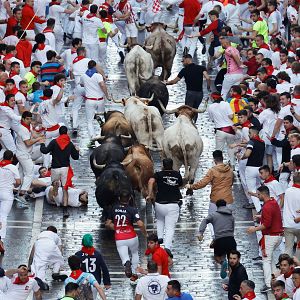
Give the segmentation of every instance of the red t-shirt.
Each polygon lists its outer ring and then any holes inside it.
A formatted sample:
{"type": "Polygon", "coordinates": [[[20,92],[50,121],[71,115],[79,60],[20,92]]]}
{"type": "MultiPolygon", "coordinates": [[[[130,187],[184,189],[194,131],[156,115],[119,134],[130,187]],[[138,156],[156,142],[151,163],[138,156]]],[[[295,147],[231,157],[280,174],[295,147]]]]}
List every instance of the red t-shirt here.
{"type": "Polygon", "coordinates": [[[24,65],[25,68],[30,67],[31,62],[32,48],[32,44],[27,40],[20,40],[16,46],[17,53],[15,57],[23,61],[24,65]]]}
{"type": "Polygon", "coordinates": [[[36,16],[35,15],[33,8],[27,4],[26,3],[23,7],[22,12],[22,18],[20,22],[22,28],[24,31],[27,27],[27,30],[34,30],[34,27],[35,23],[39,23],[41,24],[46,22],[47,21],[43,20],[36,16]],[[33,20],[30,24],[30,22],[32,19],[33,17],[33,20]]]}
{"type": "Polygon", "coordinates": [[[7,22],[7,26],[5,36],[6,37],[14,34],[13,30],[13,26],[14,27],[19,24],[17,20],[13,15],[12,17],[8,18],[7,22]]]}
{"type": "Polygon", "coordinates": [[[198,0],[184,0],[179,6],[180,8],[184,8],[184,17],[183,24],[186,25],[192,25],[194,21],[194,20],[200,11],[200,2],[199,4],[198,0]]]}
{"type": "Polygon", "coordinates": [[[281,212],[280,208],[276,200],[272,198],[268,201],[262,206],[261,223],[267,228],[261,232],[264,235],[274,235],[283,233],[283,228],[281,212]]]}
{"type": "Polygon", "coordinates": [[[150,255],[152,252],[152,260],[156,262],[158,266],[160,266],[162,267],[162,271],[161,275],[165,275],[169,277],[170,277],[170,275],[168,265],[168,257],[169,257],[166,251],[158,245],[153,251],[151,251],[148,249],[146,250],[145,255],[150,255]]]}

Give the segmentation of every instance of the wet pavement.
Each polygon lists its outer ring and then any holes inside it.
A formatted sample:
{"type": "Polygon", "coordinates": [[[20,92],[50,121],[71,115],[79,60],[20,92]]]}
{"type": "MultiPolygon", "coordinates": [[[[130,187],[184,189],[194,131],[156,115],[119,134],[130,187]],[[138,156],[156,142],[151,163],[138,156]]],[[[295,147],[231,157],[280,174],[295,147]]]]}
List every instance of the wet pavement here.
{"type": "MultiPolygon", "coordinates": [[[[64,222],[62,218],[62,210],[51,206],[41,200],[31,203],[28,211],[14,208],[9,217],[9,226],[5,243],[8,250],[3,259],[3,268],[11,268],[27,262],[30,250],[30,244],[38,233],[50,225],[55,225],[63,242],[63,253],[65,260],[65,269],[68,270],[67,258],[80,249],[82,235],[89,232],[94,236],[95,247],[101,251],[108,266],[112,279],[112,289],[107,292],[107,299],[134,299],[134,289],[125,276],[115,245],[112,232],[106,230],[100,222],[101,211],[95,199],[95,179],[89,165],[89,156],[90,152],[86,146],[88,142],[84,108],[80,112],[80,127],[79,136],[72,141],[81,148],[81,160],[72,162],[75,174],[74,182],[77,187],[89,191],[89,204],[87,208],[70,209],[70,217],[64,222]]],[[[201,243],[196,240],[197,229],[202,218],[206,216],[208,210],[210,187],[196,191],[192,197],[184,197],[179,220],[176,227],[173,247],[174,265],[171,271],[172,278],[180,280],[183,290],[188,291],[197,299],[227,299],[226,294],[221,288],[222,281],[219,276],[220,267],[215,264],[213,258],[213,250],[208,247],[211,241],[209,230],[205,233],[205,239],[201,243]]],[[[254,281],[259,291],[263,284],[263,274],[261,265],[253,264],[252,257],[258,256],[258,247],[256,237],[252,235],[247,235],[246,228],[253,224],[251,211],[241,208],[246,201],[238,176],[236,176],[234,186],[234,215],[236,219],[235,237],[238,245],[238,249],[242,255],[241,262],[245,265],[250,279],[254,281]]],[[[119,59],[116,47],[110,43],[108,51],[108,88],[115,98],[123,97],[129,95],[123,64],[118,63],[119,59]]],[[[196,174],[196,180],[202,178],[212,165],[212,152],[215,148],[215,143],[212,123],[208,119],[207,112],[199,115],[197,126],[204,143],[204,149],[199,162],[199,167],[196,174]]],[[[148,232],[155,230],[154,218],[151,205],[146,205],[145,200],[138,196],[136,202],[143,220],[147,227],[148,232]]],[[[183,80],[174,86],[168,86],[170,95],[169,108],[178,106],[184,103],[185,85],[183,80]]],[[[48,300],[56,299],[63,296],[63,283],[52,282],[49,272],[48,280],[50,291],[43,294],[43,298],[48,300]]],[[[182,68],[181,61],[181,50],[179,50],[174,61],[171,78],[175,77],[178,71],[182,68]]],[[[139,232],[141,266],[146,266],[146,259],[143,254],[146,247],[146,241],[139,232]]],[[[163,117],[165,128],[173,123],[175,117],[172,115],[163,117]]],[[[107,103],[106,110],[122,110],[122,106],[112,103],[107,103]]],[[[160,161],[157,153],[152,153],[155,161],[155,170],[160,170],[160,161]]],[[[198,63],[205,59],[198,50],[197,59],[198,63]]],[[[95,126],[99,127],[95,120],[95,126]]]]}

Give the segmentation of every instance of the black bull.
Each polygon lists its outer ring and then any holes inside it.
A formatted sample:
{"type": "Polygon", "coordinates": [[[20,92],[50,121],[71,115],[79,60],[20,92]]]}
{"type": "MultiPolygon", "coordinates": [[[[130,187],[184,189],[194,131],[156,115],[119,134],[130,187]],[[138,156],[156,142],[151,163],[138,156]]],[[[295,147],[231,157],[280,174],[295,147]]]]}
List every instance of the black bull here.
{"type": "Polygon", "coordinates": [[[159,110],[161,115],[165,114],[164,113],[161,108],[159,104],[158,100],[160,100],[166,109],[169,99],[169,95],[168,90],[165,84],[162,83],[160,79],[156,76],[155,76],[144,82],[140,87],[140,88],[137,93],[137,96],[145,98],[150,98],[154,93],[154,97],[153,99],[149,104],[149,106],[155,106],[159,110]]]}
{"type": "MultiPolygon", "coordinates": [[[[124,168],[122,164],[118,162],[110,162],[103,170],[102,174],[97,178],[96,183],[96,189],[95,193],[97,202],[99,206],[103,208],[103,217],[106,219],[113,205],[117,203],[121,191],[125,191],[133,195],[132,185],[130,180],[127,176],[125,172],[124,168]]],[[[134,202],[129,204],[134,205],[134,202]]]]}

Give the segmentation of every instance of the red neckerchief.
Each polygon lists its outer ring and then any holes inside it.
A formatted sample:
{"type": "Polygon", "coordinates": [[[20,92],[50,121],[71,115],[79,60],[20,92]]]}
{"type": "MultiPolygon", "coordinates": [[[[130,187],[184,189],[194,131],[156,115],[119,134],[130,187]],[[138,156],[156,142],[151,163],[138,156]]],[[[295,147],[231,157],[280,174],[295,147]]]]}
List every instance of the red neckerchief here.
{"type": "Polygon", "coordinates": [[[221,95],[213,92],[211,94],[212,99],[215,100],[219,100],[223,97],[221,95]]]}
{"type": "Polygon", "coordinates": [[[261,49],[265,49],[270,50],[270,48],[268,44],[264,43],[258,48],[261,49]]]}
{"type": "Polygon", "coordinates": [[[9,76],[9,78],[13,78],[11,77],[15,76],[20,74],[14,71],[10,71],[9,76]]]}
{"type": "Polygon", "coordinates": [[[60,5],[60,3],[55,1],[52,1],[49,5],[49,6],[56,5],[60,5]]]}
{"type": "Polygon", "coordinates": [[[255,292],[253,291],[249,291],[251,292],[247,292],[244,296],[243,298],[248,298],[246,299],[252,300],[256,298],[255,292]]]}
{"type": "Polygon", "coordinates": [[[267,73],[269,76],[273,74],[274,70],[274,68],[272,65],[270,66],[265,67],[267,71],[267,73]]]}
{"type": "Polygon", "coordinates": [[[60,135],[57,139],[56,137],[56,141],[60,149],[63,150],[70,144],[70,136],[69,138],[68,134],[64,134],[60,135]]]}
{"type": "Polygon", "coordinates": [[[236,5],[236,4],[235,0],[228,0],[228,4],[236,5]]]}
{"type": "Polygon", "coordinates": [[[24,282],[20,280],[19,275],[17,278],[16,276],[15,282],[14,280],[13,284],[22,285],[26,284],[29,280],[29,275],[27,278],[24,282]]]}
{"type": "Polygon", "coordinates": [[[71,48],[71,54],[73,54],[77,53],[77,49],[73,48],[71,48]]]}
{"type": "MultiPolygon", "coordinates": [[[[293,266],[290,271],[288,273],[284,274],[283,274],[285,279],[289,278],[292,274],[294,269],[293,266]]],[[[299,186],[300,188],[300,185],[299,186]]]]}
{"type": "Polygon", "coordinates": [[[277,47],[278,48],[275,48],[273,52],[280,52],[281,49],[277,47]]]}
{"type": "Polygon", "coordinates": [[[127,0],[123,1],[125,2],[119,2],[118,7],[118,8],[121,12],[126,4],[127,4],[127,0]]]}
{"type": "Polygon", "coordinates": [[[81,60],[85,58],[85,56],[78,56],[73,60],[73,64],[76,63],[81,60]]]}
{"type": "Polygon", "coordinates": [[[41,51],[44,50],[44,49],[46,45],[43,43],[39,44],[38,43],[37,49],[41,51]]]}
{"type": "Polygon", "coordinates": [[[296,99],[300,99],[300,95],[293,95],[293,98],[296,99]]]}
{"type": "Polygon", "coordinates": [[[15,86],[13,89],[9,91],[7,89],[5,92],[6,95],[10,94],[17,95],[15,94],[19,91],[15,86]]]}
{"type": "Polygon", "coordinates": [[[30,72],[35,76],[33,77],[37,77],[39,75],[31,69],[30,72]]]}
{"type": "Polygon", "coordinates": [[[59,84],[57,83],[53,85],[56,86],[58,86],[61,90],[62,86],[59,84]]]}
{"type": "Polygon", "coordinates": [[[288,295],[285,293],[282,295],[282,300],[285,299],[290,299],[288,295]]]}
{"type": "Polygon", "coordinates": [[[264,183],[268,183],[273,181],[277,179],[272,175],[270,175],[264,182],[264,183]]]}
{"type": "Polygon", "coordinates": [[[87,15],[86,14],[86,18],[91,19],[89,18],[96,17],[96,14],[90,13],[87,15]]]}
{"type": "Polygon", "coordinates": [[[27,129],[30,133],[31,131],[30,125],[28,125],[21,120],[21,125],[23,125],[26,129],[27,127],[27,129]]]}
{"type": "Polygon", "coordinates": [[[10,53],[6,55],[3,59],[3,60],[7,60],[13,57],[14,57],[12,53],[10,53]]]}
{"type": "Polygon", "coordinates": [[[0,87],[4,87],[5,89],[6,85],[5,82],[0,82],[0,87]]]}
{"type": "Polygon", "coordinates": [[[79,269],[79,270],[72,271],[69,277],[70,277],[76,280],[77,279],[78,279],[83,272],[81,272],[83,271],[79,269]]]}
{"type": "Polygon", "coordinates": [[[13,109],[13,108],[9,106],[7,102],[5,101],[6,102],[2,102],[0,105],[1,106],[9,107],[9,108],[13,109]]]}
{"type": "Polygon", "coordinates": [[[270,88],[269,91],[269,92],[275,94],[273,93],[277,93],[277,89],[270,88]]]}
{"type": "Polygon", "coordinates": [[[53,29],[52,29],[48,27],[46,27],[43,31],[43,33],[53,33],[53,29]]]}
{"type": "Polygon", "coordinates": [[[264,141],[257,135],[252,138],[250,139],[254,140],[264,143],[264,141]]]}
{"type": "Polygon", "coordinates": [[[40,99],[43,100],[48,100],[52,98],[50,97],[44,96],[40,96],[40,99]]]}
{"type": "Polygon", "coordinates": [[[290,131],[294,130],[295,129],[297,128],[293,125],[291,128],[286,129],[286,135],[289,135],[290,131]]]}
{"type": "Polygon", "coordinates": [[[95,249],[94,247],[88,247],[82,246],[82,249],[81,249],[83,253],[90,255],[94,255],[95,249]]]}
{"type": "Polygon", "coordinates": [[[248,88],[246,93],[249,95],[252,95],[252,90],[249,88],[248,88]]]}
{"type": "Polygon", "coordinates": [[[81,6],[80,11],[81,12],[87,11],[89,9],[87,7],[83,6],[81,6]]]}
{"type": "Polygon", "coordinates": [[[10,160],[4,160],[0,161],[0,167],[4,167],[10,164],[12,164],[12,161],[10,160]]]}
{"type": "Polygon", "coordinates": [[[20,89],[19,91],[20,93],[24,95],[25,98],[27,98],[27,93],[23,93],[20,89]]]}
{"type": "Polygon", "coordinates": [[[253,126],[251,122],[248,120],[247,121],[240,125],[242,125],[242,128],[248,127],[249,129],[252,125],[253,126]]]}
{"type": "Polygon", "coordinates": [[[260,16],[257,21],[258,22],[259,21],[263,21],[263,20],[260,16]]]}

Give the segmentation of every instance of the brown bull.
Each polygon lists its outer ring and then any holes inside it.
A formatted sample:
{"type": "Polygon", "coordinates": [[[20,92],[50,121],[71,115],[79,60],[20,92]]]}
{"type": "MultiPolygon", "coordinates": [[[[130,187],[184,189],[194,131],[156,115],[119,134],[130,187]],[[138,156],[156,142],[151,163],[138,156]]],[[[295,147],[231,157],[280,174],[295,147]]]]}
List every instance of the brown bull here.
{"type": "Polygon", "coordinates": [[[152,159],[149,152],[145,146],[140,144],[134,144],[129,150],[127,155],[122,163],[125,167],[125,171],[129,177],[130,177],[133,189],[141,192],[145,199],[148,194],[148,182],[150,178],[154,176],[154,167],[152,159]]]}
{"type": "Polygon", "coordinates": [[[127,120],[126,119],[123,113],[118,111],[110,111],[106,113],[105,114],[105,122],[102,128],[101,132],[101,136],[107,136],[112,134],[121,137],[121,141],[124,148],[125,147],[131,146],[136,139],[135,135],[131,126],[127,120]]]}

